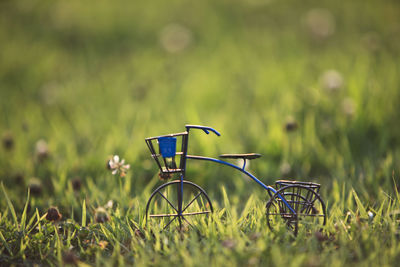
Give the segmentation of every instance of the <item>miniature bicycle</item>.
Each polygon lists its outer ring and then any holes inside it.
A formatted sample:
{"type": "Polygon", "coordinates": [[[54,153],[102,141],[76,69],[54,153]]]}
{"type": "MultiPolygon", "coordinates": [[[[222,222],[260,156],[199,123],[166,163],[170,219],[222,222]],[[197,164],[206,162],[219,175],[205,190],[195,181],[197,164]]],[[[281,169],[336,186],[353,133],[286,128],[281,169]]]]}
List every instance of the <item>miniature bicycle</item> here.
{"type": "Polygon", "coordinates": [[[168,179],[177,174],[179,179],[160,185],[151,195],[146,206],[146,222],[152,221],[163,230],[170,228],[174,223],[180,230],[184,227],[193,227],[197,223],[202,223],[201,219],[213,212],[212,204],[206,192],[199,186],[192,182],[185,180],[186,166],[187,159],[210,161],[229,166],[236,169],[245,174],[257,183],[269,193],[270,198],[266,205],[266,214],[268,227],[273,230],[284,224],[296,234],[300,225],[308,230],[326,224],[326,212],[325,205],[319,194],[320,187],[318,183],[280,180],[275,182],[275,187],[267,186],[256,177],[245,169],[247,160],[252,160],[262,156],[256,153],[240,154],[223,154],[218,157],[225,159],[242,159],[244,163],[241,167],[219,159],[187,154],[188,149],[189,133],[191,129],[201,129],[208,135],[210,131],[220,136],[219,132],[210,127],[195,125],[186,125],[186,131],[184,132],[147,138],[145,140],[153,158],[160,171],[160,179],[168,179]]]}

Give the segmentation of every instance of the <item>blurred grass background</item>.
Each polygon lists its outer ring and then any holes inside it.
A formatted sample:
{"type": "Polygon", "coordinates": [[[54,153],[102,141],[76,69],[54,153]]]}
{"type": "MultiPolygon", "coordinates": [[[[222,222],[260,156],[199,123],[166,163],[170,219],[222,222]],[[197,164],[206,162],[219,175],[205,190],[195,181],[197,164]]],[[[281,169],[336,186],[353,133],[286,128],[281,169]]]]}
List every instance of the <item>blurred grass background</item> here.
{"type": "MultiPolygon", "coordinates": [[[[393,194],[394,181],[398,181],[400,92],[399,58],[400,46],[400,5],[398,1],[357,0],[349,2],[323,1],[224,0],[214,1],[98,1],[90,3],[79,1],[23,1],[0,1],[0,130],[3,135],[3,147],[0,151],[0,176],[16,206],[22,210],[27,187],[37,183],[43,189],[32,205],[44,211],[51,205],[57,205],[65,212],[73,207],[82,207],[73,195],[70,181],[77,176],[82,183],[82,195],[93,203],[104,204],[110,198],[118,199],[118,179],[104,169],[109,155],[118,154],[132,166],[124,184],[126,195],[144,197],[141,206],[157,181],[157,171],[144,142],[145,137],[183,131],[186,123],[212,126],[223,134],[220,138],[193,131],[189,152],[212,156],[222,153],[259,152],[264,157],[251,163],[251,170],[267,184],[272,184],[276,179],[285,178],[314,181],[322,184],[324,199],[335,201],[330,192],[334,183],[355,188],[364,202],[373,205],[380,190],[393,194]],[[46,159],[40,159],[44,149],[46,159]]],[[[188,179],[202,186],[219,200],[219,188],[225,184],[234,204],[260,190],[255,184],[249,184],[232,170],[202,163],[189,163],[188,179]]]]}
{"type": "Polygon", "coordinates": [[[0,179],[5,189],[0,200],[0,264],[63,264],[72,260],[101,265],[147,264],[162,265],[258,265],[313,266],[366,264],[386,266],[399,261],[399,196],[395,188],[399,183],[400,133],[400,15],[400,2],[395,0],[315,1],[274,0],[162,1],[96,1],[2,0],[0,4],[0,133],[2,140],[0,151],[0,179]],[[189,162],[187,178],[203,187],[210,194],[217,211],[210,226],[199,227],[200,235],[193,231],[181,238],[177,235],[155,235],[145,229],[143,218],[145,204],[155,186],[162,183],[144,141],[146,137],[183,131],[186,123],[212,126],[223,134],[219,137],[192,130],[189,153],[216,157],[220,153],[260,152],[264,157],[250,162],[249,169],[268,185],[281,178],[322,183],[321,195],[328,205],[328,223],[323,232],[310,236],[303,233],[294,241],[285,229],[276,235],[267,230],[264,213],[266,194],[255,184],[231,169],[204,162],[189,162]],[[106,169],[106,161],[116,153],[132,165],[128,175],[121,180],[106,169]],[[57,205],[63,217],[62,222],[53,224],[44,219],[47,209],[57,205]],[[32,195],[26,203],[27,188],[32,195]]]}

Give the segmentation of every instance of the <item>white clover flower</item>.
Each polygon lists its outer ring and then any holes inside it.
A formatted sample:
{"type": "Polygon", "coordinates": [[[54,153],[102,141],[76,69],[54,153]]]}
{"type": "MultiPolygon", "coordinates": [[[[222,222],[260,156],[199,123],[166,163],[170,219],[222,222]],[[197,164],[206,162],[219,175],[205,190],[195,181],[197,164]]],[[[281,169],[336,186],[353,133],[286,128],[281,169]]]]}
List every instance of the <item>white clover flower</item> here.
{"type": "Polygon", "coordinates": [[[343,77],[339,71],[331,69],[326,71],[322,74],[320,78],[320,82],[323,88],[327,91],[333,93],[338,91],[343,87],[344,81],[343,77]]]}
{"type": "Polygon", "coordinates": [[[39,161],[43,161],[48,158],[50,154],[49,151],[48,145],[46,141],[42,139],[41,139],[37,141],[35,145],[35,154],[39,161]]]}
{"type": "Polygon", "coordinates": [[[315,8],[308,11],[303,18],[303,22],[312,37],[318,40],[322,40],[327,38],[334,34],[336,26],[335,19],[333,15],[328,9],[320,8],[315,8]]]}
{"type": "Polygon", "coordinates": [[[111,209],[112,208],[114,203],[113,204],[113,200],[109,200],[105,205],[104,208],[107,209],[111,209]]]}
{"type": "Polygon", "coordinates": [[[113,171],[112,172],[113,175],[119,174],[120,177],[125,177],[127,172],[130,168],[130,164],[125,164],[125,160],[123,158],[120,162],[120,158],[118,155],[114,155],[108,162],[108,168],[113,171]]]}
{"type": "Polygon", "coordinates": [[[173,23],[165,26],[162,30],[160,34],[160,42],[163,49],[170,53],[177,53],[182,51],[188,47],[192,42],[192,33],[190,29],[180,24],[173,23]]]}

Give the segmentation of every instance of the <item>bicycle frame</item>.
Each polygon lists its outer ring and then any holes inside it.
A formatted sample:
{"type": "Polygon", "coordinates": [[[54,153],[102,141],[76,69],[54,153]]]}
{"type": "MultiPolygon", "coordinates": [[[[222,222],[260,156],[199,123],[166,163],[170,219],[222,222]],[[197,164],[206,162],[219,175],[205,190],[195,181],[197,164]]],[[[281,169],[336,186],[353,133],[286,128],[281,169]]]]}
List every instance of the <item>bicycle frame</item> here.
{"type": "MultiPolygon", "coordinates": [[[[249,172],[245,170],[246,163],[246,159],[243,159],[243,166],[241,167],[238,166],[225,161],[209,157],[200,156],[194,155],[187,155],[187,151],[189,138],[189,132],[191,128],[203,130],[208,135],[210,130],[218,136],[220,136],[219,132],[214,129],[210,127],[207,127],[195,125],[186,125],[186,130],[187,128],[188,135],[186,139],[186,148],[183,155],[185,159],[192,159],[197,160],[209,161],[228,166],[240,171],[245,174],[266,190],[275,193],[277,192],[273,187],[265,185],[264,183],[259,180],[259,179],[249,172]]],[[[279,197],[292,213],[297,214],[283,196],[278,195],[279,197]]],[[[186,168],[186,160],[184,162],[183,171],[181,177],[181,194],[183,190],[183,181],[185,176],[186,168]]],[[[181,203],[179,203],[179,211],[181,211],[181,203]]]]}
{"type": "MultiPolygon", "coordinates": [[[[259,180],[259,179],[249,172],[245,170],[246,163],[246,159],[242,159],[244,160],[243,166],[241,167],[238,166],[225,161],[209,157],[198,156],[194,155],[188,155],[187,154],[186,159],[191,159],[198,160],[209,161],[229,166],[240,171],[245,174],[265,189],[265,190],[273,192],[274,194],[277,192],[273,187],[265,185],[264,183],[259,180]]],[[[288,208],[295,214],[297,214],[287,202],[284,197],[283,197],[279,195],[279,197],[288,208]]],[[[181,180],[183,181],[183,176],[181,180]]]]}
{"type": "Polygon", "coordinates": [[[245,158],[244,161],[242,168],[238,166],[225,161],[209,157],[198,156],[194,155],[187,155],[186,158],[189,159],[199,160],[216,162],[217,163],[229,166],[230,167],[234,168],[240,171],[248,176],[256,182],[265,189],[268,190],[273,191],[271,192],[275,193],[277,192],[273,187],[269,186],[268,186],[263,183],[251,173],[245,170],[246,160],[245,158]]]}

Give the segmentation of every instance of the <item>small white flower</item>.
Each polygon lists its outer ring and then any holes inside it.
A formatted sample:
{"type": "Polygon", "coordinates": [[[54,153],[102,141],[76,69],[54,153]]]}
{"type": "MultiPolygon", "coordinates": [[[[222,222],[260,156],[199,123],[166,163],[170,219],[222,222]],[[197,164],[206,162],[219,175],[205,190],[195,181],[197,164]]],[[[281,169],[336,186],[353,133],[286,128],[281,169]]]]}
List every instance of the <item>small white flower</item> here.
{"type": "Polygon", "coordinates": [[[130,169],[130,165],[129,164],[125,164],[125,160],[123,158],[120,162],[120,158],[118,155],[114,155],[108,162],[108,168],[113,171],[111,173],[114,175],[119,174],[120,177],[122,177],[126,176],[127,171],[130,169]]]}
{"type": "Polygon", "coordinates": [[[170,53],[177,53],[182,51],[186,49],[192,42],[192,33],[190,29],[182,25],[173,23],[168,25],[163,28],[160,34],[160,42],[163,49],[170,53]]]}
{"type": "Polygon", "coordinates": [[[368,216],[371,221],[374,217],[374,216],[373,212],[369,211],[368,212],[368,216]]]}
{"type": "Polygon", "coordinates": [[[42,161],[47,158],[48,158],[49,154],[49,152],[48,145],[46,141],[42,139],[41,139],[37,141],[35,147],[35,151],[36,157],[40,160],[38,161],[42,161]]]}
{"type": "Polygon", "coordinates": [[[307,29],[312,37],[318,40],[322,40],[327,38],[334,34],[336,27],[335,18],[331,12],[327,9],[320,8],[316,8],[308,11],[305,15],[303,21],[307,29]]]}
{"type": "Polygon", "coordinates": [[[322,74],[320,78],[320,82],[323,88],[328,92],[329,92],[333,93],[338,91],[343,87],[344,81],[343,77],[342,77],[341,73],[335,70],[331,69],[326,71],[322,74]]]}
{"type": "Polygon", "coordinates": [[[111,209],[113,206],[113,201],[111,200],[109,200],[104,207],[104,208],[109,209],[111,209]]]}

